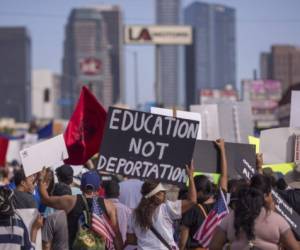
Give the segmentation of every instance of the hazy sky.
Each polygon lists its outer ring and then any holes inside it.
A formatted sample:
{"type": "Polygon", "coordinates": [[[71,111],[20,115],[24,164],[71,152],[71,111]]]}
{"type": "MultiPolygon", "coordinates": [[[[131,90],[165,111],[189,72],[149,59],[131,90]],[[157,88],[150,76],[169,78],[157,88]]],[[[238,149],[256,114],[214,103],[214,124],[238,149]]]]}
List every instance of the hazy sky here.
{"type": "MultiPolygon", "coordinates": [[[[125,24],[153,24],[155,19],[154,8],[155,0],[112,0],[102,1],[80,0],[0,0],[0,26],[26,26],[31,34],[32,44],[32,57],[33,69],[46,68],[59,73],[61,72],[61,63],[63,52],[64,28],[69,14],[72,8],[90,5],[101,4],[118,4],[122,7],[124,14],[124,20],[125,24]]],[[[272,44],[289,44],[300,46],[300,0],[222,0],[216,1],[208,0],[203,2],[223,4],[235,8],[237,16],[237,28],[236,32],[237,42],[237,83],[243,78],[252,77],[253,69],[258,69],[260,52],[269,50],[272,44]]],[[[132,51],[138,51],[139,69],[140,101],[144,102],[154,100],[154,48],[151,46],[125,46],[126,50],[125,53],[126,97],[129,104],[134,104],[133,72],[134,74],[132,51]]],[[[182,8],[195,1],[192,0],[182,0],[182,8]]]]}

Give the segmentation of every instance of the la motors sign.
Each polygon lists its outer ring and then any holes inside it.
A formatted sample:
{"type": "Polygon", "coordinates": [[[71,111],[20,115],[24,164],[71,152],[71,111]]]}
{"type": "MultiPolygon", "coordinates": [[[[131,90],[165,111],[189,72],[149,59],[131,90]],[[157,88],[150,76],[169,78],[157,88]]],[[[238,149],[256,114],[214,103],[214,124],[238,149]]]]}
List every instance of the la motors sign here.
{"type": "Polygon", "coordinates": [[[188,45],[192,43],[192,30],[191,26],[145,26],[136,25],[132,26],[125,26],[125,31],[124,33],[125,37],[124,39],[126,44],[147,44],[178,45],[188,45]]]}

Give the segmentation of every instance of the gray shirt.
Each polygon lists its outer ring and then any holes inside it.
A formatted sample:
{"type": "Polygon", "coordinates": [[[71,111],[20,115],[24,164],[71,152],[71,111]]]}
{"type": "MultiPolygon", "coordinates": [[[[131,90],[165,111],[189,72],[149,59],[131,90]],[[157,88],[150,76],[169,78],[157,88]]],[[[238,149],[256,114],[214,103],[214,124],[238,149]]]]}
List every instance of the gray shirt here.
{"type": "Polygon", "coordinates": [[[57,211],[47,217],[44,223],[44,225],[42,229],[42,241],[45,242],[51,242],[51,249],[56,250],[67,250],[69,249],[68,242],[68,233],[67,220],[65,212],[61,210],[57,210],[57,211]]]}
{"type": "Polygon", "coordinates": [[[33,208],[37,208],[37,204],[32,194],[24,192],[18,191],[19,190],[14,190],[14,204],[16,209],[22,209],[33,208]]]}

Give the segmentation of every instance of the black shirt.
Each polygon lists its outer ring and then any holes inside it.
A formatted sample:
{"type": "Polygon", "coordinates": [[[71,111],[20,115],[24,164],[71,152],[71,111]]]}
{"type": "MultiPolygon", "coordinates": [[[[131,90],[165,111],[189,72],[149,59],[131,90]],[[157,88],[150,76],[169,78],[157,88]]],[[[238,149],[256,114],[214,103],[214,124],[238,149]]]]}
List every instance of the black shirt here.
{"type": "MultiPolygon", "coordinates": [[[[189,250],[189,248],[194,248],[201,247],[201,245],[195,240],[193,238],[195,234],[198,230],[202,224],[206,217],[199,206],[200,205],[195,205],[185,213],[183,214],[181,224],[188,228],[189,228],[189,235],[188,240],[186,246],[189,250]]],[[[206,212],[208,214],[215,204],[213,203],[209,204],[204,204],[202,205],[206,212]]]]}

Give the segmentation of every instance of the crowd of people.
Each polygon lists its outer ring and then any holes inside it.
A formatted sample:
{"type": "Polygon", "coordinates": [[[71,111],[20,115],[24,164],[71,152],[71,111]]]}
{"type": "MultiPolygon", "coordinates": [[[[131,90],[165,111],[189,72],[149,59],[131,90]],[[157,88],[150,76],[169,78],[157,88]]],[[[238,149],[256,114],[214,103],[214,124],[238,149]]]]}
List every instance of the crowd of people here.
{"type": "Polygon", "coordinates": [[[94,168],[92,164],[87,164],[81,172],[80,178],[73,178],[73,168],[68,165],[61,166],[54,171],[45,168],[40,173],[26,177],[21,165],[0,168],[0,249],[36,249],[37,233],[41,230],[42,249],[64,250],[69,249],[118,249],[162,250],[169,249],[192,250],[209,249],[213,250],[230,249],[261,249],[271,250],[280,249],[293,250],[300,249],[299,237],[293,232],[287,220],[276,212],[271,190],[275,189],[294,210],[300,214],[300,189],[292,187],[285,180],[284,176],[262,168],[262,154],[257,155],[257,173],[248,181],[241,178],[229,179],[227,172],[228,167],[224,140],[220,139],[215,142],[220,154],[220,177],[217,184],[207,175],[200,175],[194,176],[194,166],[193,162],[185,168],[188,179],[187,187],[176,188],[168,186],[154,180],[140,180],[101,173],[94,168]],[[217,206],[220,194],[225,197],[228,211],[213,230],[208,246],[204,246],[195,235],[210,215],[212,210],[217,206]],[[33,218],[30,228],[26,225],[20,213],[24,209],[37,209],[40,213],[33,218]]]}

